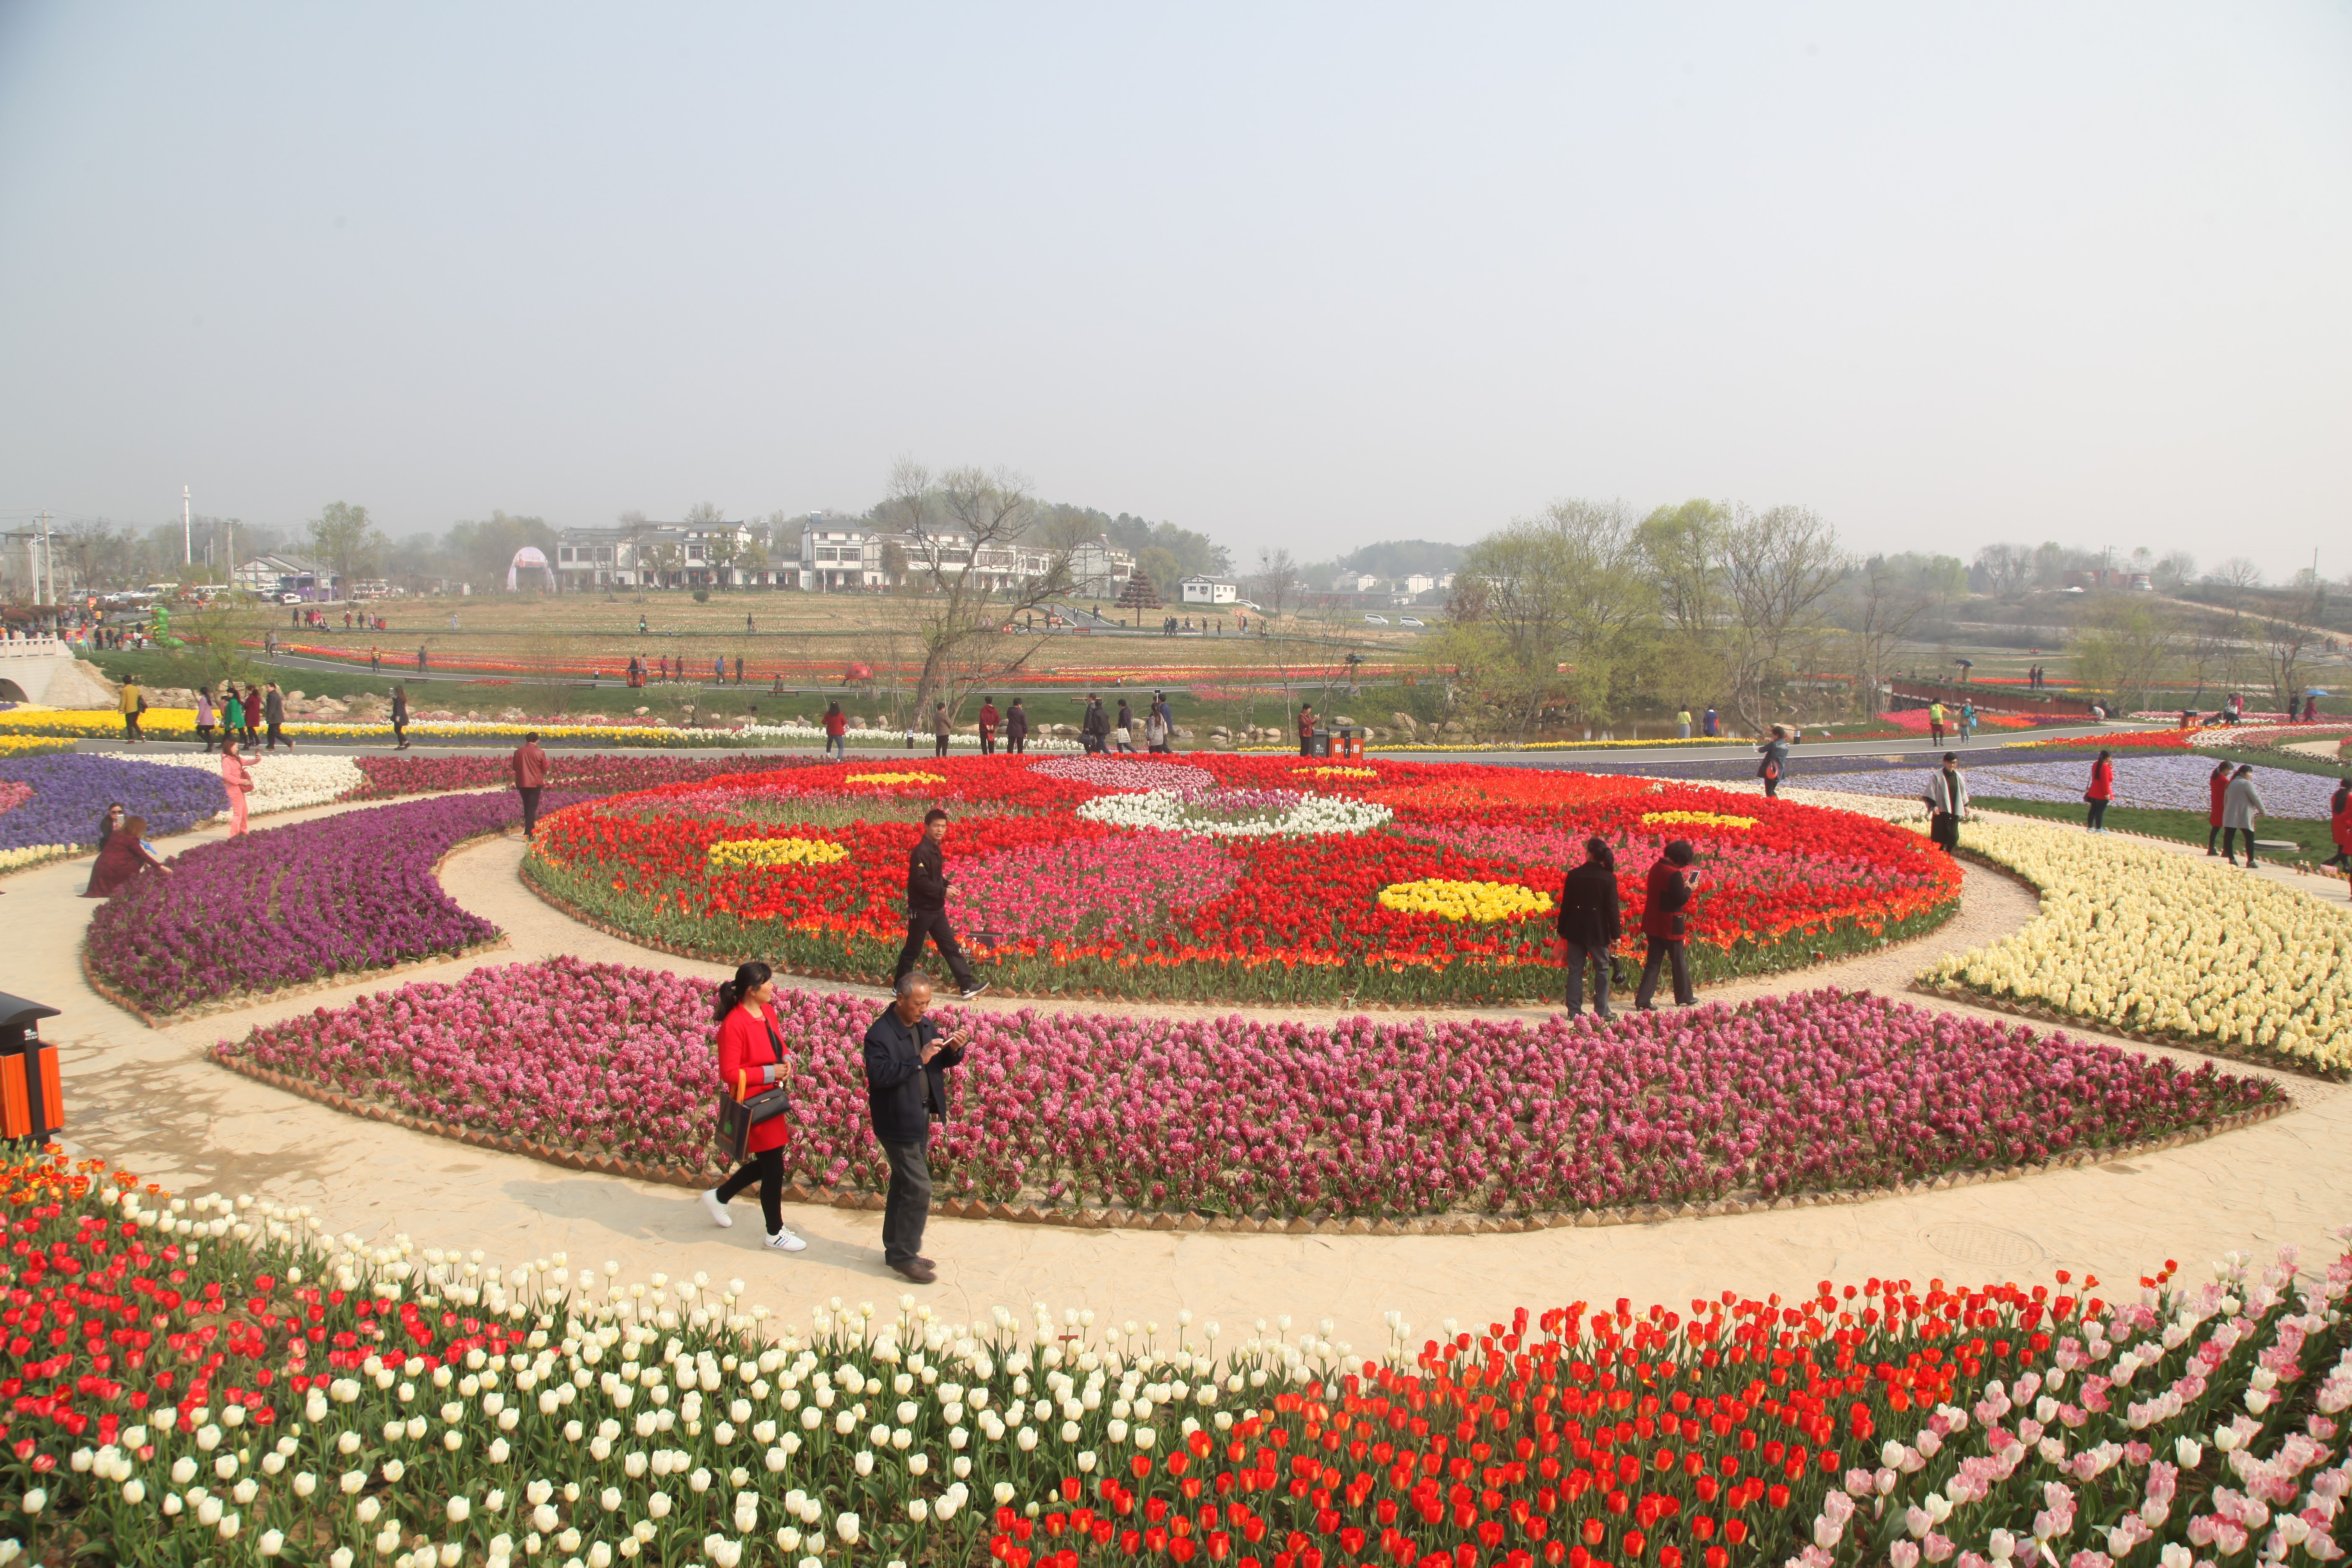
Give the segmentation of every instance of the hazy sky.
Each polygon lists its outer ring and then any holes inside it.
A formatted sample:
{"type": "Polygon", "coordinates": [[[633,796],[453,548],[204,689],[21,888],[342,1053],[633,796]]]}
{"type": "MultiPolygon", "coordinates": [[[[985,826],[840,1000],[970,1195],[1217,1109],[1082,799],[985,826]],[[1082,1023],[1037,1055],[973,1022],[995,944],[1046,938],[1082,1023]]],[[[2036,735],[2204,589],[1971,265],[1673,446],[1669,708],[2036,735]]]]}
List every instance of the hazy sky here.
{"type": "Polygon", "coordinates": [[[1311,558],[1387,536],[1465,540],[1564,495],[1655,503],[1699,495],[1817,508],[1857,547],[1973,549],[2000,537],[2254,555],[2270,571],[2352,568],[2352,5],[1432,6],[160,5],[0,4],[0,510],[175,518],[183,482],[201,511],[294,524],[335,498],[367,504],[396,535],[503,508],[578,524],[717,500],[734,514],[869,504],[895,455],[1014,467],[1045,495],[1201,528],[1246,560],[1271,542],[1311,558]]]}

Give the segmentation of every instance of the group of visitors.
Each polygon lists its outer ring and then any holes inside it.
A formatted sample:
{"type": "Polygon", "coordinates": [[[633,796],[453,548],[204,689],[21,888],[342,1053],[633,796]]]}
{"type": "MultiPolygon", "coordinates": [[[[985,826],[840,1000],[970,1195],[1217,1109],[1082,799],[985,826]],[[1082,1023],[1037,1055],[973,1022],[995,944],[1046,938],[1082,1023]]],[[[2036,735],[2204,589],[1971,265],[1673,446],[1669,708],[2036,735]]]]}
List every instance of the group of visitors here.
{"type": "MultiPolygon", "coordinates": [[[[2267,812],[2252,765],[2222,759],[2209,776],[2209,832],[2207,854],[2237,865],[2236,841],[2242,837],[2247,868],[2256,867],[2255,822],[2267,812]]],[[[1949,854],[1957,847],[1958,826],[1969,816],[1969,794],[1956,752],[1947,752],[1938,769],[1930,774],[1922,797],[1930,816],[1930,841],[1949,854]]],[[[2105,816],[2115,794],[2115,767],[2111,751],[2101,749],[2092,763],[2083,798],[2087,807],[2084,827],[2091,834],[2106,834],[2105,816]]],[[[2337,853],[2327,864],[2352,867],[2352,778],[2347,778],[2337,791],[2331,805],[2331,828],[2337,853]]]]}
{"type": "MultiPolygon", "coordinates": [[[[260,689],[248,682],[241,692],[236,681],[226,681],[216,693],[208,686],[195,691],[194,731],[208,753],[213,748],[215,730],[218,730],[225,756],[239,736],[248,748],[261,741],[266,750],[274,752],[281,742],[290,751],[296,743],[282,731],[285,716],[284,696],[274,681],[260,689]]],[[[132,720],[126,704],[134,686],[125,682],[126,721],[132,720]]]]}
{"type": "MultiPolygon", "coordinates": [[[[1586,968],[1591,966],[1595,1016],[1604,1019],[1613,1017],[1610,1001],[1614,977],[1612,950],[1623,932],[1614,852],[1609,842],[1597,837],[1586,840],[1584,862],[1566,873],[1559,896],[1557,929],[1565,947],[1567,1016],[1582,1016],[1586,968]]],[[[1696,1005],[1686,951],[1686,915],[1702,878],[1692,868],[1696,853],[1688,840],[1670,841],[1647,873],[1642,924],[1646,954],[1634,998],[1634,1010],[1650,1012],[1663,970],[1670,969],[1676,1005],[1696,1005]]]]}
{"type": "Polygon", "coordinates": [[[1957,723],[1959,741],[1964,745],[1971,742],[1974,731],[1978,725],[1978,716],[1971,699],[1964,699],[1957,710],[1948,710],[1939,700],[1931,701],[1927,710],[1931,747],[1944,745],[1948,725],[1957,723]]]}
{"type": "MultiPolygon", "coordinates": [[[[1703,718],[1696,721],[1699,725],[1699,733],[1706,738],[1720,737],[1721,731],[1718,714],[1716,708],[1710,705],[1704,711],[1703,718]]],[[[1677,708],[1676,718],[1678,738],[1686,740],[1693,738],[1695,721],[1689,706],[1685,703],[1677,708]]]]}

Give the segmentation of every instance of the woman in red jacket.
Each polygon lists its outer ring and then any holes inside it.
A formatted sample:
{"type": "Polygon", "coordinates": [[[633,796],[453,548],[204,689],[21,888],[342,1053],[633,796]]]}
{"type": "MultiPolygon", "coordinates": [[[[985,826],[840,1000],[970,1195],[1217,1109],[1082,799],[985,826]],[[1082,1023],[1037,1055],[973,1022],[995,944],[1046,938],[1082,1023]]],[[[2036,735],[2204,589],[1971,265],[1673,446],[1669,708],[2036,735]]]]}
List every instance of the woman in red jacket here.
{"type": "Polygon", "coordinates": [[[846,717],[836,700],[829,703],[824,718],[824,729],[825,736],[824,749],[826,755],[845,763],[845,741],[846,717]]]}
{"type": "Polygon", "coordinates": [[[2089,807],[2085,828],[2092,832],[2104,832],[2103,819],[2112,795],[2114,772],[2110,752],[2102,749],[2093,765],[2089,786],[2084,796],[2089,807]]]}
{"type": "Polygon", "coordinates": [[[2210,808],[2208,856],[2219,857],[2217,843],[2223,826],[2226,795],[2232,777],[2232,766],[2226,758],[2218,763],[2214,772],[2209,778],[2210,808]]]}
{"type": "MultiPolygon", "coordinates": [[[[717,1005],[719,1068],[722,1090],[731,1094],[781,1082],[790,1076],[789,1064],[775,1018],[772,969],[764,963],[751,961],[739,967],[734,979],[720,985],[717,1005]]],[[[789,1136],[785,1118],[778,1116],[753,1126],[747,1141],[751,1158],[719,1187],[702,1193],[701,1201],[716,1224],[725,1228],[733,1223],[725,1205],[757,1179],[769,1249],[789,1253],[803,1250],[806,1242],[782,1224],[783,1150],[789,1136]]]]}
{"type": "Polygon", "coordinates": [[[142,817],[130,816],[110,835],[94,865],[84,897],[111,899],[151,868],[163,875],[172,875],[172,868],[165,865],[149,850],[143,841],[147,827],[142,817]]]}
{"type": "Polygon", "coordinates": [[[2342,868],[2352,868],[2352,776],[2342,780],[2331,801],[2331,829],[2337,854],[2327,863],[2342,868]]]}

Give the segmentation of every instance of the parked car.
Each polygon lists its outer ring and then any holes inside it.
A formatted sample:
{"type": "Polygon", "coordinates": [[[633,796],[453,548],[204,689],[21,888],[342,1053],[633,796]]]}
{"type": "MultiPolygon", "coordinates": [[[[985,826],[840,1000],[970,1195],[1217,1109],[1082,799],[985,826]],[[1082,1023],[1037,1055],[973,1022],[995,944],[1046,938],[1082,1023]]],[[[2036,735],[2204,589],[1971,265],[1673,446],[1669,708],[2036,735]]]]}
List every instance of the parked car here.
{"type": "Polygon", "coordinates": [[[304,596],[299,593],[289,592],[281,594],[278,597],[278,602],[284,605],[297,605],[304,602],[304,596]]]}
{"type": "Polygon", "coordinates": [[[1366,614],[1363,618],[1364,623],[1370,625],[1387,626],[1391,624],[1387,617],[1375,614],[1366,614]]]}
{"type": "Polygon", "coordinates": [[[1400,617],[1399,624],[1403,626],[1421,628],[1424,627],[1425,623],[1418,618],[1409,616],[1400,617]]]}

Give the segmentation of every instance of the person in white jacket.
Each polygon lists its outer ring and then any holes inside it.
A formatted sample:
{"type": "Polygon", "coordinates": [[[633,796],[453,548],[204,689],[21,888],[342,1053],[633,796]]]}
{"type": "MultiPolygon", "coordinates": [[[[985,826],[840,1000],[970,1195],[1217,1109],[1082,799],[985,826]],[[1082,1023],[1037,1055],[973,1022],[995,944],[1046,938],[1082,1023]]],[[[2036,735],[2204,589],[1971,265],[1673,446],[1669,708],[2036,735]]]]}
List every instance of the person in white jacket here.
{"type": "Polygon", "coordinates": [[[2246,864],[2250,868],[2255,866],[2254,819],[2267,811],[2259,795],[2252,765],[2241,765],[2224,795],[2222,846],[2224,857],[2235,865],[2233,837],[2242,833],[2245,840],[2246,864]]]}
{"type": "Polygon", "coordinates": [[[1948,752],[1943,755],[1941,767],[1930,774],[1924,798],[1930,814],[1930,840],[1949,855],[1957,846],[1958,828],[1969,811],[1969,797],[1966,781],[1958,766],[1956,752],[1948,752]]]}

